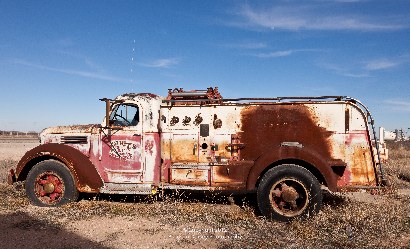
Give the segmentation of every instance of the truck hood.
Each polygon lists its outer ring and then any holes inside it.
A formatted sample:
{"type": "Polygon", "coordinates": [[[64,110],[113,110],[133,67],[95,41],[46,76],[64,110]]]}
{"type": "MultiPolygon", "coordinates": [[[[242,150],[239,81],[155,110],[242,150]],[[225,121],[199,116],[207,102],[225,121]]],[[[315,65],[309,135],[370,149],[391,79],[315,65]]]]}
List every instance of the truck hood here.
{"type": "Polygon", "coordinates": [[[80,125],[64,126],[60,126],[50,127],[45,129],[39,134],[40,142],[41,144],[48,143],[68,143],[72,144],[77,143],[83,143],[87,142],[89,137],[93,134],[97,134],[101,125],[95,124],[90,124],[88,125],[80,125]]]}
{"type": "Polygon", "coordinates": [[[43,130],[40,134],[40,136],[50,134],[57,134],[84,133],[93,133],[97,131],[100,126],[99,124],[89,124],[87,125],[80,125],[64,126],[60,126],[50,127],[43,130]]]}

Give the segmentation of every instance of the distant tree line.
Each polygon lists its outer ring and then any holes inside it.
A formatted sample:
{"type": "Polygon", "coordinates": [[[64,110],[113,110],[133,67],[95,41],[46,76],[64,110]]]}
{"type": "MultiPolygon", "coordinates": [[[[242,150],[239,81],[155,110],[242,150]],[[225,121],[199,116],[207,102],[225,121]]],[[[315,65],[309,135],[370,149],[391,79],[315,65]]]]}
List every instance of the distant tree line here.
{"type": "Polygon", "coordinates": [[[1,131],[0,129],[0,135],[4,137],[36,137],[40,134],[38,132],[32,131],[25,132],[17,131],[1,131]]]}

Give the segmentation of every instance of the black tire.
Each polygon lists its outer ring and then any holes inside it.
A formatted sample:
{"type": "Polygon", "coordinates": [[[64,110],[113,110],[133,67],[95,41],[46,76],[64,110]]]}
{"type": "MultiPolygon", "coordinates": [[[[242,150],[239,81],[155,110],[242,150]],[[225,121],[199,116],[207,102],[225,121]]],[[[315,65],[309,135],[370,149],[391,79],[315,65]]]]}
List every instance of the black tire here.
{"type": "Polygon", "coordinates": [[[75,185],[74,179],[69,169],[61,162],[54,160],[46,160],[34,165],[28,174],[25,185],[27,195],[30,201],[33,205],[47,207],[53,207],[62,205],[70,202],[77,201],[79,193],[75,185]]]}
{"type": "Polygon", "coordinates": [[[309,171],[301,166],[290,164],[284,164],[275,167],[267,171],[262,178],[257,189],[257,200],[260,211],[267,218],[286,222],[298,217],[306,218],[316,214],[320,209],[323,197],[320,184],[314,175],[309,171]]]}

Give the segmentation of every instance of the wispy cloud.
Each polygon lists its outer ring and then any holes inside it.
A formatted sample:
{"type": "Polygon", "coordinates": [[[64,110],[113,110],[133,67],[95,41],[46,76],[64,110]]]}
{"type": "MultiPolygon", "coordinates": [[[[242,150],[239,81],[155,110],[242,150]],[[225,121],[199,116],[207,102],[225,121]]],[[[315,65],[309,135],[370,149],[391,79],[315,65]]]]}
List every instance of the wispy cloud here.
{"type": "Polygon", "coordinates": [[[397,99],[390,99],[382,101],[389,106],[392,111],[405,112],[410,112],[410,101],[408,101],[397,99]]]}
{"type": "Polygon", "coordinates": [[[66,51],[67,50],[57,50],[56,52],[62,55],[66,56],[79,60],[91,69],[96,71],[101,72],[103,71],[99,65],[93,60],[89,57],[85,55],[79,53],[66,51]]]}
{"type": "Polygon", "coordinates": [[[329,70],[340,75],[356,78],[362,78],[375,77],[371,75],[379,70],[383,70],[395,68],[410,62],[410,54],[404,54],[399,56],[388,58],[382,58],[370,60],[364,60],[360,62],[354,62],[350,64],[340,65],[333,63],[318,63],[317,66],[321,68],[329,70]]]}
{"type": "Polygon", "coordinates": [[[294,50],[285,50],[283,51],[278,51],[266,53],[261,53],[254,55],[261,58],[267,58],[278,57],[282,57],[289,56],[295,52],[294,50]]]}
{"type": "Polygon", "coordinates": [[[62,73],[77,76],[88,78],[98,79],[100,80],[116,82],[131,82],[131,80],[117,77],[109,75],[86,71],[68,69],[51,67],[39,64],[28,62],[24,60],[18,59],[16,59],[12,61],[15,64],[29,67],[43,70],[62,73]]]}
{"type": "Polygon", "coordinates": [[[364,67],[367,70],[373,71],[374,70],[388,69],[389,68],[395,67],[400,64],[400,63],[392,61],[388,59],[377,59],[379,60],[375,60],[367,62],[364,67]]]}
{"type": "Polygon", "coordinates": [[[325,50],[317,49],[290,49],[292,50],[287,50],[277,51],[262,53],[255,54],[254,56],[262,58],[269,58],[284,57],[289,56],[295,53],[304,52],[320,52],[325,50]]]}
{"type": "Polygon", "coordinates": [[[227,44],[220,45],[220,46],[228,48],[237,49],[250,49],[248,50],[256,49],[260,49],[267,48],[268,46],[266,43],[262,42],[245,42],[241,43],[227,44]]]}
{"type": "Polygon", "coordinates": [[[410,62],[410,55],[408,54],[404,54],[399,56],[387,58],[380,58],[364,62],[364,69],[371,71],[388,69],[397,67],[410,62]]]}
{"type": "Polygon", "coordinates": [[[316,65],[320,66],[318,67],[325,69],[342,76],[353,78],[365,78],[374,77],[371,75],[367,72],[363,72],[360,70],[354,70],[349,67],[345,67],[331,63],[320,63],[316,65]]]}
{"type": "Polygon", "coordinates": [[[178,58],[161,58],[163,59],[158,59],[143,63],[139,63],[140,66],[156,68],[168,68],[174,65],[178,65],[180,63],[180,59],[178,58]]]}
{"type": "Polygon", "coordinates": [[[236,13],[240,20],[230,24],[232,25],[247,28],[255,28],[274,29],[295,31],[298,30],[338,30],[361,31],[370,31],[393,30],[409,28],[401,24],[406,22],[387,22],[385,17],[382,21],[378,18],[356,14],[328,14],[333,12],[326,8],[327,5],[320,4],[307,6],[302,4],[290,6],[289,5],[259,8],[252,7],[248,4],[243,4],[236,13]]]}

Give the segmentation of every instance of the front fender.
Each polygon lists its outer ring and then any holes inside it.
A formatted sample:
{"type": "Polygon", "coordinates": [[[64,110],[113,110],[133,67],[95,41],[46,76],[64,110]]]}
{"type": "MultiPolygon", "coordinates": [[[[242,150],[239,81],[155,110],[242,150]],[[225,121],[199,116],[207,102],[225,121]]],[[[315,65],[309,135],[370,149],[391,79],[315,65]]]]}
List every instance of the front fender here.
{"type": "Polygon", "coordinates": [[[77,189],[81,192],[99,192],[99,190],[102,186],[103,182],[94,165],[89,159],[89,158],[77,150],[67,145],[51,143],[40,145],[27,152],[21,159],[18,164],[15,173],[17,182],[25,180],[30,169],[36,164],[41,161],[49,159],[55,159],[60,161],[66,165],[72,173],[77,185],[77,189]]]}
{"type": "Polygon", "coordinates": [[[256,188],[256,185],[259,178],[264,171],[271,166],[277,164],[281,164],[281,161],[290,163],[295,162],[301,161],[305,163],[314,167],[321,175],[325,181],[328,188],[332,191],[337,191],[337,176],[332,170],[331,166],[336,165],[345,165],[344,161],[338,160],[334,160],[322,155],[315,151],[312,151],[307,148],[303,147],[304,148],[283,146],[274,151],[270,151],[263,154],[255,161],[254,165],[249,172],[247,183],[247,189],[252,190],[256,188]]]}

